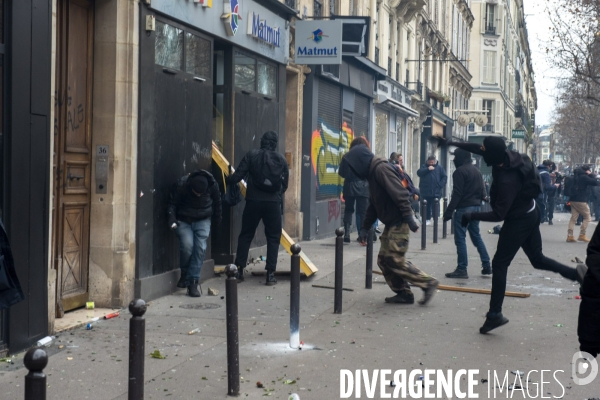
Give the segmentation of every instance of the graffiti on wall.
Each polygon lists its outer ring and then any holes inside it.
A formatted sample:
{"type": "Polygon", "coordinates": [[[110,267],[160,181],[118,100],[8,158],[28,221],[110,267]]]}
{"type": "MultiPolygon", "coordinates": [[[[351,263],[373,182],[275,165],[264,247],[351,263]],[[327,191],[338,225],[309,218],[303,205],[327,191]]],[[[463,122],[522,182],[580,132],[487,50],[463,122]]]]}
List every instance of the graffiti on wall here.
{"type": "Polygon", "coordinates": [[[343,180],[338,174],[339,167],[342,157],[349,149],[350,144],[354,137],[352,129],[344,121],[341,130],[331,128],[321,121],[318,128],[313,131],[311,141],[311,156],[313,171],[316,177],[316,183],[317,191],[316,200],[338,199],[342,194],[343,180]]]}
{"type": "Polygon", "coordinates": [[[328,203],[328,222],[331,222],[332,219],[336,220],[340,217],[341,211],[341,205],[339,200],[335,199],[336,200],[330,200],[328,203]]]}

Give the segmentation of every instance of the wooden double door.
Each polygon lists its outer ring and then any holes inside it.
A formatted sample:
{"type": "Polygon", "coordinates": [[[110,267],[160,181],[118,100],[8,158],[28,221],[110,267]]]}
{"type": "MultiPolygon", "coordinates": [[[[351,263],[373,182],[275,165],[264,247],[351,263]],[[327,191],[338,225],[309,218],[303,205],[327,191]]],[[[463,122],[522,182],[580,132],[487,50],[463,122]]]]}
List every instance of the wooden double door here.
{"type": "Polygon", "coordinates": [[[60,319],[66,311],[83,306],[88,299],[90,210],[91,189],[92,135],[92,94],[94,3],[89,0],[57,0],[57,42],[54,111],[53,196],[52,250],[54,267],[57,271],[56,294],[56,314],[60,319]]]}

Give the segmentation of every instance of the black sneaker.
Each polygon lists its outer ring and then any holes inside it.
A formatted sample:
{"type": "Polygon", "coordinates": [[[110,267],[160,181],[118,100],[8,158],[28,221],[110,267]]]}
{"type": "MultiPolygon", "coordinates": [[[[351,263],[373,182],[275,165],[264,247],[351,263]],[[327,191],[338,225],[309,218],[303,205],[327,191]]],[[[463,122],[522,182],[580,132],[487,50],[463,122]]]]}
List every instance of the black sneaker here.
{"type": "Polygon", "coordinates": [[[456,270],[450,273],[446,273],[445,276],[448,278],[469,279],[468,274],[466,268],[465,270],[459,269],[457,268],[456,270]]]}
{"type": "Polygon", "coordinates": [[[201,288],[197,280],[193,280],[191,284],[187,287],[187,295],[191,297],[201,297],[201,288]]]}
{"type": "Polygon", "coordinates": [[[487,317],[485,322],[484,324],[480,329],[480,333],[482,334],[486,334],[492,330],[504,325],[508,323],[510,321],[506,318],[501,314],[500,313],[497,317],[493,318],[491,318],[487,317]]]}
{"type": "Polygon", "coordinates": [[[484,275],[492,275],[492,270],[491,266],[483,266],[482,269],[481,274],[484,275]]]}
{"type": "Polygon", "coordinates": [[[584,264],[581,263],[576,266],[577,277],[576,275],[577,281],[581,284],[579,285],[583,285],[584,279],[588,269],[588,267],[584,264]]]}
{"type": "Polygon", "coordinates": [[[351,243],[351,238],[349,236],[345,236],[343,240],[345,243],[351,243]]]}
{"type": "Polygon", "coordinates": [[[240,283],[245,281],[244,272],[245,269],[243,268],[239,268],[236,276],[236,280],[240,283]]]}
{"type": "Polygon", "coordinates": [[[420,305],[426,305],[433,297],[436,291],[439,284],[439,283],[436,279],[432,279],[428,284],[428,288],[422,290],[425,292],[423,297],[419,302],[420,305]]]}
{"type": "Polygon", "coordinates": [[[403,304],[414,304],[414,296],[412,292],[404,292],[398,293],[396,296],[384,298],[386,303],[403,304]]]}
{"type": "Polygon", "coordinates": [[[549,225],[553,225],[553,224],[552,220],[549,220],[548,223],[549,225]]]}
{"type": "Polygon", "coordinates": [[[267,272],[266,285],[268,286],[272,286],[278,283],[276,279],[273,271],[269,271],[267,272]]]}
{"type": "Polygon", "coordinates": [[[180,288],[186,288],[188,287],[187,278],[186,276],[182,274],[178,282],[177,283],[177,287],[180,288]]]}

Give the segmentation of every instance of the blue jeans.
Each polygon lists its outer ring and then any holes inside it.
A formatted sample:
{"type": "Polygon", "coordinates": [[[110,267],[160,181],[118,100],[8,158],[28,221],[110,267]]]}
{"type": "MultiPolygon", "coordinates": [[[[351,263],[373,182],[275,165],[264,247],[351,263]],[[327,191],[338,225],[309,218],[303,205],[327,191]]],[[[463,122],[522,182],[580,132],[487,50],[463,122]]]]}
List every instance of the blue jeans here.
{"type": "Polygon", "coordinates": [[[181,275],[185,277],[188,283],[194,280],[199,280],[201,268],[204,260],[207,247],[207,240],[209,236],[211,225],[211,219],[207,218],[190,224],[179,220],[179,225],[176,230],[176,233],[179,238],[180,244],[180,263],[181,275]]]}
{"type": "Polygon", "coordinates": [[[466,213],[479,212],[481,208],[478,206],[470,206],[456,209],[453,222],[454,226],[454,240],[457,248],[458,262],[457,269],[462,270],[466,270],[468,265],[468,258],[466,242],[467,229],[472,242],[477,249],[479,253],[483,267],[490,267],[490,258],[480,234],[479,221],[472,221],[465,227],[462,226],[461,221],[462,215],[466,213]]]}

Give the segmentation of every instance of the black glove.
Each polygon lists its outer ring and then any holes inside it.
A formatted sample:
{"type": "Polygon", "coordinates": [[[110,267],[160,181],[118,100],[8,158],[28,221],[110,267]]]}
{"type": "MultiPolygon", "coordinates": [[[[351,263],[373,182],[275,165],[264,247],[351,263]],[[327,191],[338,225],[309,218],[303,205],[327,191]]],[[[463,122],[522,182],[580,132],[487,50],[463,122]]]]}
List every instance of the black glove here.
{"type": "Polygon", "coordinates": [[[448,221],[452,219],[453,215],[452,214],[454,213],[446,211],[443,216],[443,220],[444,222],[448,221]]]}
{"type": "Polygon", "coordinates": [[[412,232],[417,232],[420,227],[420,225],[418,221],[414,216],[415,215],[411,215],[405,218],[405,222],[408,224],[409,228],[412,232]]]}
{"type": "Polygon", "coordinates": [[[369,234],[369,230],[362,228],[361,228],[359,232],[359,242],[364,243],[366,243],[369,234]]]}
{"type": "Polygon", "coordinates": [[[462,215],[461,221],[461,225],[464,227],[466,227],[472,220],[472,214],[470,213],[466,213],[462,215]]]}

